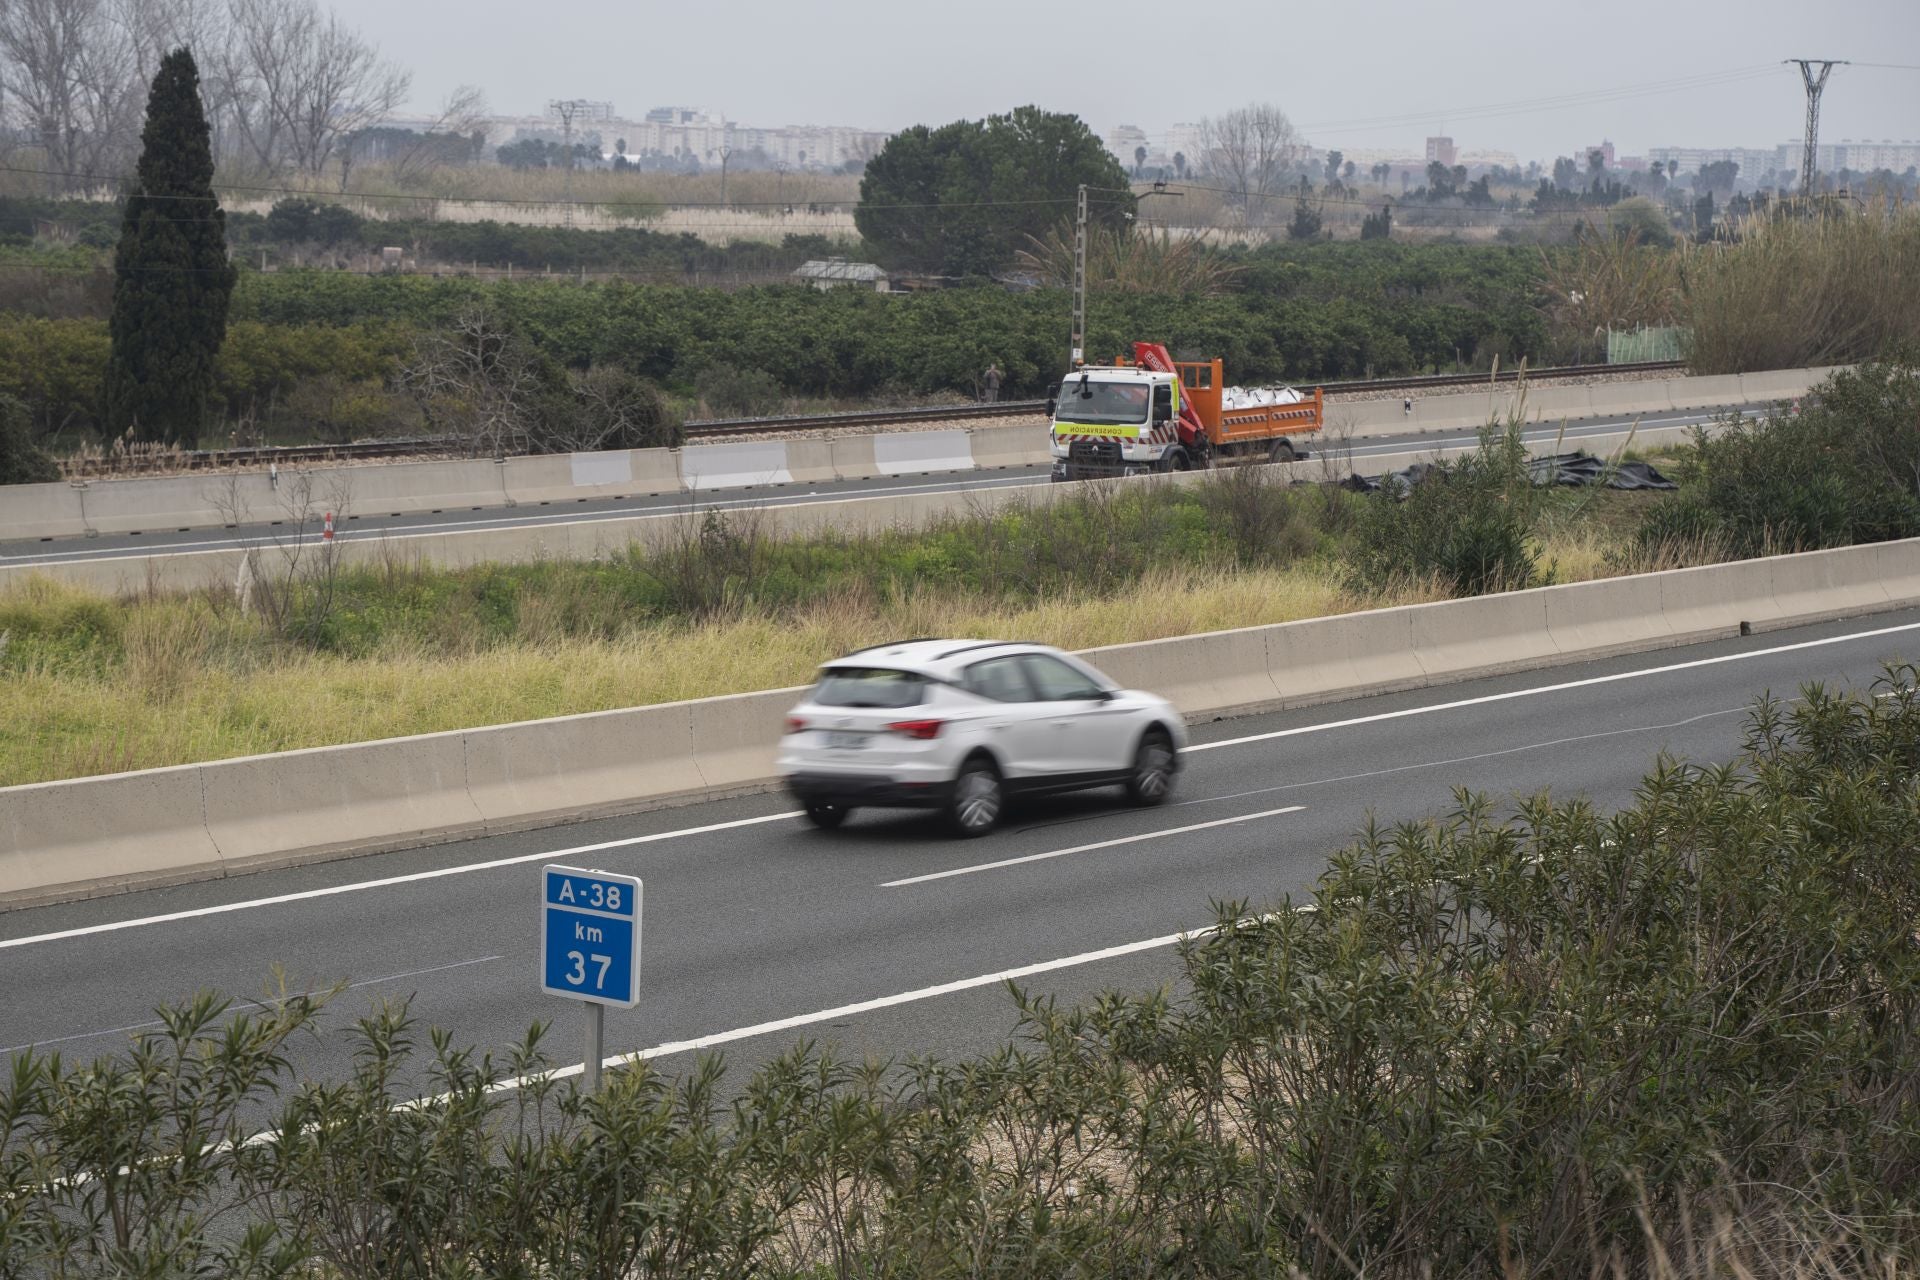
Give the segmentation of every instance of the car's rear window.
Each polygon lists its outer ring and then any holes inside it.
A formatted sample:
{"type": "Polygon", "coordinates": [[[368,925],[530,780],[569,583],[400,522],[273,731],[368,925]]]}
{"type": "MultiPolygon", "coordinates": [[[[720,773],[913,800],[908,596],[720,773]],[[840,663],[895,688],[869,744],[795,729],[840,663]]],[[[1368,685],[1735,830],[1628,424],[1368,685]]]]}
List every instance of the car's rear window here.
{"type": "Polygon", "coordinates": [[[817,705],[842,707],[895,709],[918,705],[924,699],[928,681],[919,674],[884,668],[836,667],[825,669],[812,695],[812,701],[817,705]]]}

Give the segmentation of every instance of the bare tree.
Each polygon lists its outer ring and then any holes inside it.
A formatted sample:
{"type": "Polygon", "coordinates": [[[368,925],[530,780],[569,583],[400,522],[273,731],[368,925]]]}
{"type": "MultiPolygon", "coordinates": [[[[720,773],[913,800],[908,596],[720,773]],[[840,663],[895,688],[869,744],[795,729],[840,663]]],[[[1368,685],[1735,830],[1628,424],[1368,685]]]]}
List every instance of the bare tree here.
{"type": "Polygon", "coordinates": [[[1299,164],[1305,152],[1304,141],[1283,111],[1270,104],[1255,104],[1201,122],[1203,174],[1225,187],[1231,200],[1238,204],[1246,227],[1262,225],[1266,200],[1281,189],[1290,170],[1299,164]]]}
{"type": "Polygon", "coordinates": [[[147,71],[140,58],[145,12],[134,0],[9,0],[0,7],[0,53],[12,101],[43,149],[51,194],[86,186],[89,180],[117,174],[131,159],[137,144],[147,71]]]}
{"type": "Polygon", "coordinates": [[[411,74],[382,59],[377,48],[331,14],[314,24],[312,38],[297,66],[292,95],[277,108],[285,114],[290,157],[296,167],[311,175],[323,174],[343,140],[384,118],[404,101],[411,85],[411,74]]]}
{"type": "Polygon", "coordinates": [[[344,140],[387,115],[404,100],[411,84],[411,75],[381,58],[375,46],[311,0],[227,0],[232,33],[219,68],[235,131],[255,161],[269,173],[290,169],[317,176],[334,160],[344,140]]]}
{"type": "Polygon", "coordinates": [[[608,364],[568,374],[569,410],[551,416],[542,425],[540,448],[556,452],[590,451],[614,449],[676,447],[684,441],[682,423],[655,386],[627,370],[608,364]]]}
{"type": "MultiPolygon", "coordinates": [[[[436,117],[402,150],[386,159],[392,179],[403,186],[417,181],[440,166],[445,158],[444,143],[449,135],[467,135],[482,127],[488,115],[488,106],[483,91],[476,86],[458,86],[448,97],[436,117]]],[[[355,158],[355,138],[347,137],[341,146],[339,188],[342,193],[347,191],[355,158]]]]}
{"type": "Polygon", "coordinates": [[[501,326],[484,307],[472,307],[462,312],[448,328],[419,334],[412,357],[399,373],[400,386],[415,398],[429,430],[453,437],[467,456],[502,456],[526,452],[538,433],[553,383],[535,351],[522,338],[501,326]]]}

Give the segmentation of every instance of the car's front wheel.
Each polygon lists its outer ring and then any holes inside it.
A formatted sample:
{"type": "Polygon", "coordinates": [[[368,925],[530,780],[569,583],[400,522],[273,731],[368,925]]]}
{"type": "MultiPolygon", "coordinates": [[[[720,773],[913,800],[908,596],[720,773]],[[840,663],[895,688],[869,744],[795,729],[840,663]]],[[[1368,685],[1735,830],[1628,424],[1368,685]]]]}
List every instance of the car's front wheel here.
{"type": "Polygon", "coordinates": [[[1136,805],[1151,806],[1165,803],[1172,794],[1176,760],[1173,744],[1165,731],[1157,728],[1146,733],[1137,749],[1126,787],[1129,800],[1136,805]]]}
{"type": "Polygon", "coordinates": [[[983,836],[989,833],[998,822],[1004,803],[1004,788],[999,774],[990,761],[975,757],[964,764],[955,782],[953,796],[948,809],[948,822],[957,835],[968,838],[983,836]]]}
{"type": "Polygon", "coordinates": [[[806,819],[815,827],[825,830],[837,829],[844,823],[852,811],[848,806],[826,802],[807,802],[805,809],[806,819]]]}

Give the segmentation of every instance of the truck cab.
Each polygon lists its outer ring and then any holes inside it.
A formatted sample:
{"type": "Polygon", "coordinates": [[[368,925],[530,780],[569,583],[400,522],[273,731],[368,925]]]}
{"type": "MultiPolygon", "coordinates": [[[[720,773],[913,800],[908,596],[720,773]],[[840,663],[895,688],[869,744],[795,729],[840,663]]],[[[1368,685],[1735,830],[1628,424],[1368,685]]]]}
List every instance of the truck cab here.
{"type": "Polygon", "coordinates": [[[1084,367],[1062,381],[1052,400],[1051,452],[1055,480],[1134,475],[1165,469],[1187,469],[1191,465],[1180,446],[1177,427],[1180,393],[1179,376],[1135,367],[1084,367]]]}
{"type": "Polygon", "coordinates": [[[1226,387],[1221,359],[1175,362],[1162,344],[1135,342],[1133,359],[1118,358],[1111,365],[1078,367],[1061,382],[1049,403],[1052,479],[1070,480],[1137,475],[1152,471],[1183,471],[1233,462],[1289,462],[1302,456],[1298,443],[1324,428],[1324,395],[1318,388],[1309,397],[1290,387],[1226,387]]]}

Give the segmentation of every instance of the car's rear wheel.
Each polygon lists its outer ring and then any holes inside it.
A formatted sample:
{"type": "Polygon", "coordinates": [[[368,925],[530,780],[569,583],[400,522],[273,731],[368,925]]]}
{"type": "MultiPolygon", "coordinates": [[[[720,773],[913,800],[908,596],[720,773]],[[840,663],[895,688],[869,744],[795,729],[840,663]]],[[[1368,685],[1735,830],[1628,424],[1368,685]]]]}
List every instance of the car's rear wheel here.
{"type": "Polygon", "coordinates": [[[1129,800],[1136,805],[1148,806],[1164,804],[1172,794],[1176,760],[1173,744],[1163,729],[1152,729],[1144,736],[1137,750],[1126,787],[1129,800]]]}
{"type": "Polygon", "coordinates": [[[963,765],[954,785],[953,796],[948,808],[948,823],[957,835],[967,838],[987,835],[997,824],[1004,805],[1004,788],[999,774],[990,761],[976,757],[963,765]]]}
{"type": "Polygon", "coordinates": [[[844,823],[853,810],[849,806],[834,803],[816,801],[805,804],[805,817],[813,826],[825,830],[837,829],[844,823]]]}

